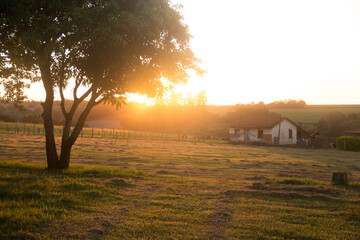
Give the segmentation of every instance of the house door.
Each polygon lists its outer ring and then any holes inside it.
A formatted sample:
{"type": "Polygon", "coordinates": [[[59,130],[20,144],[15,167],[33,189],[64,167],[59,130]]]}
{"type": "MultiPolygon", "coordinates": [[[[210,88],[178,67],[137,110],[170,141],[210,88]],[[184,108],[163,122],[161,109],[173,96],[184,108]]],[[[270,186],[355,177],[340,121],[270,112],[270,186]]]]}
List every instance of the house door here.
{"type": "Polygon", "coordinates": [[[244,141],[246,142],[250,142],[250,130],[245,130],[244,133],[244,141]]]}

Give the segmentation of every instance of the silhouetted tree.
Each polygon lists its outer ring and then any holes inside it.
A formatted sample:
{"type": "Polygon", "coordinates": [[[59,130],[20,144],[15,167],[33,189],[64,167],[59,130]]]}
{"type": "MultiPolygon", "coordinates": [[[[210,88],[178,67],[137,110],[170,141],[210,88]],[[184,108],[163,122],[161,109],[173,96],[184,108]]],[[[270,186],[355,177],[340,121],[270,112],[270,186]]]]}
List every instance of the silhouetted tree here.
{"type": "Polygon", "coordinates": [[[146,94],[151,97],[162,93],[164,89],[161,79],[165,78],[172,83],[178,83],[187,80],[186,69],[193,69],[200,73],[197,63],[198,61],[189,47],[189,37],[188,28],[183,23],[180,13],[166,0],[70,0],[54,1],[32,0],[1,0],[0,5],[0,77],[5,84],[6,89],[5,100],[18,101],[23,100],[24,78],[34,81],[42,81],[46,95],[45,100],[42,104],[42,116],[45,128],[47,163],[49,169],[64,169],[69,167],[71,149],[79,135],[92,108],[101,103],[109,103],[119,106],[124,102],[126,93],[135,93],[146,94]],[[55,88],[58,88],[61,98],[61,109],[65,119],[61,147],[60,159],[57,153],[54,136],[54,126],[53,109],[55,88]],[[71,106],[65,107],[64,89],[73,81],[73,101],[71,106]],[[85,109],[80,113],[73,130],[70,129],[79,104],[88,98],[85,109]],[[78,93],[80,86],[88,87],[82,95],[78,93]]]}

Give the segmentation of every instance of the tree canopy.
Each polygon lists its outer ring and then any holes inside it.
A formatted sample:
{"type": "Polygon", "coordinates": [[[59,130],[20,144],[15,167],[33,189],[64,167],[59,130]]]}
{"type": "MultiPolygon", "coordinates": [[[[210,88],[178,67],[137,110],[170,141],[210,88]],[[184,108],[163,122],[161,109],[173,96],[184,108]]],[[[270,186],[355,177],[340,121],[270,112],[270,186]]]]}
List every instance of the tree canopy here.
{"type": "Polygon", "coordinates": [[[46,132],[46,148],[49,168],[68,168],[71,148],[77,138],[91,109],[101,103],[109,103],[119,105],[124,102],[126,93],[135,93],[146,94],[151,97],[161,95],[164,91],[163,79],[174,84],[186,81],[188,69],[192,69],[201,74],[201,70],[198,66],[198,62],[189,46],[190,35],[187,26],[183,24],[182,17],[178,6],[174,6],[167,0],[64,0],[58,1],[36,0],[0,0],[0,77],[7,93],[2,97],[3,101],[20,101],[24,99],[22,90],[25,86],[23,78],[33,82],[42,80],[46,94],[42,115],[46,132]],[[52,110],[55,87],[60,92],[62,110],[65,120],[60,161],[57,154],[54,139],[52,110]],[[73,131],[69,131],[73,117],[80,103],[86,99],[89,101],[80,116],[73,131]],[[69,108],[65,107],[64,89],[73,81],[73,105],[69,108]],[[80,86],[88,88],[82,95],[78,93],[80,86]]]}

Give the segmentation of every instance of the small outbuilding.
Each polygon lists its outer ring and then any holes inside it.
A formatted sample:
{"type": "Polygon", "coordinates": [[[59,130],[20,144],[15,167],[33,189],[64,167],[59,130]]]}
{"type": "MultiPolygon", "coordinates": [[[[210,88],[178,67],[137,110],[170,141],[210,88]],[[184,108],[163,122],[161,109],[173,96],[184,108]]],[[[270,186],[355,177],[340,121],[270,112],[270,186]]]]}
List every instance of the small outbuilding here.
{"type": "Polygon", "coordinates": [[[353,129],[351,130],[345,131],[346,136],[347,135],[354,136],[360,136],[360,129],[353,129]]]}
{"type": "Polygon", "coordinates": [[[296,145],[298,141],[298,132],[299,126],[288,118],[275,115],[270,115],[268,116],[259,116],[245,117],[232,124],[229,129],[230,141],[234,143],[245,143],[275,145],[296,145]]]}
{"type": "Polygon", "coordinates": [[[331,139],[321,134],[319,131],[315,130],[309,134],[310,142],[310,146],[314,148],[327,148],[331,147],[332,148],[334,147],[332,142],[331,139]]]}

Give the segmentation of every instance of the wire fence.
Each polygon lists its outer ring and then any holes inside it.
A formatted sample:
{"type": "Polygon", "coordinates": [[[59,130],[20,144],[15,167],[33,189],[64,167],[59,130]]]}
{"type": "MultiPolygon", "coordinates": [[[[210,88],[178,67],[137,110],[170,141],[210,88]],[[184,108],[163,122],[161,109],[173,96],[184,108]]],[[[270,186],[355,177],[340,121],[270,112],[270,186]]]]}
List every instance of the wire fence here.
{"type": "MultiPolygon", "coordinates": [[[[110,129],[108,128],[94,128],[86,127],[82,129],[79,137],[84,138],[92,138],[125,139],[132,140],[130,139],[149,140],[176,141],[206,142],[213,143],[224,143],[228,141],[219,138],[218,137],[210,136],[205,133],[197,135],[192,135],[186,134],[179,132],[163,132],[141,131],[123,129],[115,128],[110,129]]],[[[12,134],[35,135],[41,135],[45,136],[45,130],[43,125],[39,124],[15,123],[0,123],[0,134],[12,134]]],[[[63,132],[63,127],[59,126],[54,126],[54,133],[56,137],[61,137],[63,132]]]]}

